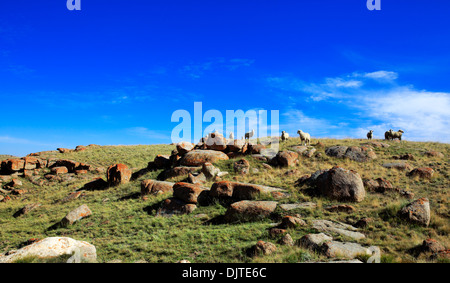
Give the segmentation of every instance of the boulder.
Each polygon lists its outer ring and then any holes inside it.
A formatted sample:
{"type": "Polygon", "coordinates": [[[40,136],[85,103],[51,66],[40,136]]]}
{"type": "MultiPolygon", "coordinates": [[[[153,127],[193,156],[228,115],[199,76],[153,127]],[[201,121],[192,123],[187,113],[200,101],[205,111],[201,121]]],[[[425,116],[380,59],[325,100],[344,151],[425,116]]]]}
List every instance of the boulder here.
{"type": "Polygon", "coordinates": [[[359,162],[366,162],[377,158],[376,154],[375,153],[372,149],[362,146],[363,147],[358,147],[352,146],[354,147],[340,146],[333,146],[326,149],[325,152],[328,156],[339,158],[346,158],[359,162]]]}
{"type": "Polygon", "coordinates": [[[221,160],[227,160],[230,158],[224,153],[219,151],[209,150],[192,150],[183,156],[180,160],[181,165],[188,166],[200,166],[205,163],[209,162],[210,163],[214,163],[221,160]]]}
{"type": "Polygon", "coordinates": [[[332,241],[333,238],[323,233],[318,233],[320,234],[308,234],[299,239],[295,244],[303,248],[308,249],[312,251],[319,251],[323,243],[327,242],[332,241]]]}
{"type": "Polygon", "coordinates": [[[356,231],[358,229],[350,225],[339,222],[334,222],[326,220],[313,220],[312,223],[312,228],[316,229],[319,232],[330,233],[348,237],[353,239],[356,240],[364,239],[365,235],[356,231]]]}
{"type": "Polygon", "coordinates": [[[299,161],[298,160],[298,153],[291,151],[280,151],[282,152],[278,152],[275,158],[278,165],[284,167],[289,167],[297,165],[299,161]]]}
{"type": "Polygon", "coordinates": [[[336,166],[331,169],[324,171],[320,170],[313,174],[309,180],[312,185],[315,186],[320,194],[334,200],[342,201],[361,202],[365,197],[365,191],[363,182],[359,174],[356,172],[336,166]]]}
{"type": "Polygon", "coordinates": [[[299,153],[297,154],[302,154],[308,150],[308,147],[306,146],[301,146],[298,145],[290,147],[290,150],[299,153]]]}
{"type": "Polygon", "coordinates": [[[170,167],[172,163],[171,158],[169,155],[157,155],[154,159],[153,164],[154,168],[159,169],[165,169],[170,167]]]}
{"type": "Polygon", "coordinates": [[[13,216],[15,218],[19,217],[23,215],[27,214],[33,210],[34,210],[41,206],[41,204],[39,203],[35,203],[33,204],[29,204],[25,206],[15,213],[13,216]]]}
{"type": "Polygon", "coordinates": [[[193,173],[198,171],[202,168],[200,167],[196,167],[180,166],[176,166],[178,167],[171,168],[163,171],[158,175],[157,179],[160,180],[166,180],[172,178],[180,177],[183,176],[187,177],[190,173],[193,173]]]}
{"type": "Polygon", "coordinates": [[[281,229],[293,229],[297,227],[298,226],[305,226],[307,225],[305,221],[298,217],[294,216],[284,216],[281,221],[281,222],[277,227],[281,229]]]}
{"type": "Polygon", "coordinates": [[[60,226],[65,227],[71,225],[77,221],[89,216],[93,213],[92,212],[87,205],[84,204],[69,212],[60,222],[60,226]]]}
{"type": "Polygon", "coordinates": [[[175,198],[171,198],[164,200],[161,206],[158,210],[156,214],[158,215],[156,216],[170,216],[176,214],[189,214],[193,212],[197,207],[195,204],[189,204],[179,199],[175,198]]]}
{"type": "Polygon", "coordinates": [[[434,174],[434,170],[431,168],[426,167],[424,168],[418,168],[414,169],[407,174],[407,176],[411,177],[415,177],[427,179],[431,179],[432,178],[434,174]]]}
{"type": "Polygon", "coordinates": [[[235,162],[234,163],[234,171],[239,174],[243,174],[244,175],[249,173],[250,165],[250,163],[245,159],[241,159],[235,162]]]}
{"type": "Polygon", "coordinates": [[[280,204],[279,206],[282,210],[287,211],[295,209],[312,209],[317,207],[317,204],[316,204],[312,202],[303,202],[305,203],[300,203],[284,204],[280,204]]]}
{"type": "Polygon", "coordinates": [[[110,186],[114,186],[127,183],[129,182],[131,178],[132,172],[125,164],[114,164],[116,165],[111,165],[107,170],[107,181],[109,185],[110,186]]]}
{"type": "Polygon", "coordinates": [[[177,182],[173,187],[173,196],[178,199],[179,199],[185,202],[185,203],[196,204],[203,201],[202,197],[203,198],[206,198],[207,195],[209,195],[209,190],[207,190],[199,185],[182,182],[177,182]]]}
{"type": "Polygon", "coordinates": [[[337,257],[341,257],[349,259],[353,259],[359,256],[364,255],[362,256],[372,255],[373,253],[370,249],[366,248],[359,244],[355,243],[347,242],[330,241],[323,243],[320,249],[323,254],[328,257],[333,258],[337,257]]]}
{"type": "Polygon", "coordinates": [[[277,206],[277,202],[271,201],[253,201],[246,200],[242,201],[236,202],[230,206],[226,212],[224,217],[226,222],[236,222],[243,221],[241,222],[252,221],[256,221],[261,220],[271,215],[275,210],[277,206]]]}
{"type": "Polygon", "coordinates": [[[190,151],[194,149],[194,144],[187,142],[182,141],[184,142],[179,142],[176,146],[178,155],[183,155],[190,151]]]}
{"type": "Polygon", "coordinates": [[[216,132],[217,133],[212,133],[206,138],[205,142],[204,142],[208,150],[209,149],[217,151],[225,151],[223,150],[227,149],[227,139],[222,135],[216,132]]]}
{"type": "Polygon", "coordinates": [[[259,196],[263,194],[270,194],[275,197],[277,193],[285,192],[283,189],[266,186],[253,184],[225,181],[215,182],[211,187],[210,196],[214,198],[220,198],[224,199],[231,198],[237,200],[253,200],[259,196]]]}
{"type": "Polygon", "coordinates": [[[279,242],[281,245],[290,246],[294,246],[295,243],[291,236],[289,234],[285,234],[280,240],[279,242]]]}
{"type": "Polygon", "coordinates": [[[172,193],[173,191],[173,187],[175,183],[169,182],[152,180],[148,179],[149,180],[143,180],[141,183],[141,195],[150,195],[148,194],[154,195],[168,193],[172,193]]]}
{"type": "Polygon", "coordinates": [[[404,219],[412,223],[427,226],[429,225],[431,216],[429,200],[426,198],[420,198],[410,203],[404,207],[399,211],[399,216],[404,219]]]}
{"type": "Polygon", "coordinates": [[[218,176],[221,171],[217,168],[211,163],[209,162],[207,162],[202,165],[202,172],[205,176],[207,180],[211,180],[218,176]]]}
{"type": "Polygon", "coordinates": [[[0,255],[0,263],[11,263],[19,260],[23,258],[36,257],[40,259],[50,259],[60,257],[66,255],[73,255],[71,262],[96,262],[97,257],[95,246],[83,241],[79,241],[66,237],[50,237],[35,242],[18,250],[9,252],[5,255],[0,255]]]}
{"type": "Polygon", "coordinates": [[[428,151],[424,153],[426,154],[425,155],[429,157],[443,158],[444,156],[444,154],[440,152],[434,151],[428,151]]]}
{"type": "Polygon", "coordinates": [[[394,156],[391,158],[398,160],[415,160],[414,156],[411,154],[407,153],[403,155],[394,156]]]}
{"type": "Polygon", "coordinates": [[[194,174],[190,173],[188,175],[188,182],[194,184],[203,184],[207,182],[206,176],[205,176],[203,172],[201,172],[199,173],[194,174]]]}
{"type": "Polygon", "coordinates": [[[267,255],[271,254],[277,250],[276,246],[273,243],[261,241],[258,241],[255,246],[251,247],[248,251],[248,255],[250,256],[267,255]]]}
{"type": "Polygon", "coordinates": [[[403,171],[406,170],[410,170],[413,168],[408,163],[404,162],[392,162],[390,163],[384,163],[382,166],[389,169],[395,169],[403,171]]]}
{"type": "Polygon", "coordinates": [[[67,168],[68,167],[61,166],[59,167],[53,167],[52,169],[52,173],[56,175],[65,174],[69,172],[67,168]]]}
{"type": "Polygon", "coordinates": [[[20,171],[24,169],[25,161],[22,159],[9,159],[2,161],[1,166],[2,171],[3,171],[9,174],[20,171]]]}
{"type": "Polygon", "coordinates": [[[386,193],[384,192],[389,191],[393,190],[393,186],[392,185],[389,181],[382,178],[378,178],[374,180],[370,179],[371,180],[365,180],[364,183],[365,188],[370,192],[386,193]]]}
{"type": "Polygon", "coordinates": [[[65,148],[57,148],[57,152],[58,151],[61,153],[69,153],[73,151],[73,150],[65,148]]]}

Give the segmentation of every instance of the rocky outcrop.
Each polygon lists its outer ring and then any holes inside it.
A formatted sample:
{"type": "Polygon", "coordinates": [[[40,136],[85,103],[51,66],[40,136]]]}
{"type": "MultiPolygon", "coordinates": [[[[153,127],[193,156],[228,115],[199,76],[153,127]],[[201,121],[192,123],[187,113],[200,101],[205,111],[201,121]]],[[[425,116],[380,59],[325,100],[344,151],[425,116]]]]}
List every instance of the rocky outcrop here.
{"type": "Polygon", "coordinates": [[[183,156],[180,160],[181,165],[188,166],[200,166],[205,163],[209,162],[210,163],[214,163],[220,160],[228,160],[229,158],[226,154],[220,151],[208,150],[192,150],[183,156]]]}
{"type": "Polygon", "coordinates": [[[363,146],[359,147],[336,146],[328,147],[325,151],[326,155],[333,157],[340,158],[346,158],[359,162],[366,162],[377,158],[376,154],[375,153],[372,149],[363,146]]]}
{"type": "Polygon", "coordinates": [[[366,195],[363,182],[359,174],[356,172],[336,166],[328,170],[320,170],[310,176],[308,183],[313,186],[317,189],[319,194],[335,200],[342,201],[360,202],[364,199],[366,195]]]}
{"type": "Polygon", "coordinates": [[[275,210],[277,206],[277,202],[271,201],[253,201],[245,200],[243,201],[235,202],[230,206],[226,212],[224,217],[226,222],[237,222],[256,221],[261,220],[271,215],[275,210]]]}
{"type": "Polygon", "coordinates": [[[121,184],[125,184],[129,182],[131,178],[132,172],[125,164],[114,164],[116,165],[111,165],[107,170],[107,181],[110,187],[111,186],[116,186],[121,184]]]}
{"type": "Polygon", "coordinates": [[[425,198],[420,198],[410,203],[404,207],[399,211],[399,216],[404,219],[411,223],[412,223],[424,226],[428,226],[430,222],[431,216],[429,199],[425,198]]]}
{"type": "Polygon", "coordinates": [[[0,255],[0,263],[10,263],[18,261],[23,258],[35,257],[42,260],[56,258],[67,255],[73,255],[72,259],[68,262],[96,262],[97,258],[96,250],[95,246],[83,241],[79,241],[66,237],[49,237],[35,242],[18,250],[10,251],[5,255],[0,255]]]}

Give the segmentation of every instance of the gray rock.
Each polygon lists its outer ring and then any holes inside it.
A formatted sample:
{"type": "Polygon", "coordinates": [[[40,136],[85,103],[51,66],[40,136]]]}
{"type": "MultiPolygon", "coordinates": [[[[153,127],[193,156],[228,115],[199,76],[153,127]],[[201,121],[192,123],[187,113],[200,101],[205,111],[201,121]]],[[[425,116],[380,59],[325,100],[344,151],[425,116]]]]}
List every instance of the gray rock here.
{"type": "Polygon", "coordinates": [[[326,220],[313,220],[312,223],[312,227],[320,232],[329,233],[334,233],[351,238],[355,240],[359,240],[365,238],[365,235],[359,232],[356,232],[357,230],[358,229],[350,225],[339,222],[333,222],[326,220]]]}

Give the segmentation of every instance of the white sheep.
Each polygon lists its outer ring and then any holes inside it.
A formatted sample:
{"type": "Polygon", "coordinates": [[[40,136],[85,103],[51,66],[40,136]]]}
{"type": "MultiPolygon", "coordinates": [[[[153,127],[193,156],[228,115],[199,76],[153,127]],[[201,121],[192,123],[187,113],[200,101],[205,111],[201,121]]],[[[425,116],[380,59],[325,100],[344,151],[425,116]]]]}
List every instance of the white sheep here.
{"type": "Polygon", "coordinates": [[[234,136],[233,132],[230,132],[229,137],[229,139],[234,140],[234,136]]]}
{"type": "Polygon", "coordinates": [[[284,131],[282,131],[281,138],[282,141],[287,141],[289,138],[289,134],[284,131]]]}
{"type": "Polygon", "coordinates": [[[252,129],[252,131],[248,133],[245,133],[245,139],[247,140],[248,138],[248,140],[253,137],[255,133],[254,129],[252,129]]]}
{"type": "Polygon", "coordinates": [[[301,145],[303,145],[303,140],[305,143],[305,145],[309,145],[311,141],[311,138],[309,133],[306,133],[301,130],[298,130],[297,133],[299,134],[301,142],[301,145]]]}
{"type": "Polygon", "coordinates": [[[367,134],[367,137],[370,141],[373,137],[373,130],[370,130],[367,134]]]}

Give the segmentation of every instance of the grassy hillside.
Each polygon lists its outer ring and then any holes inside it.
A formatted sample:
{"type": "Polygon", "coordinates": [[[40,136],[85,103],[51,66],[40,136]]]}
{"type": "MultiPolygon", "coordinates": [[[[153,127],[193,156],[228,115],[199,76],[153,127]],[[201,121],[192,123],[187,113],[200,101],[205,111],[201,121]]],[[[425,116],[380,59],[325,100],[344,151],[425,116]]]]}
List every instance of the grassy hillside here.
{"type": "MultiPolygon", "coordinates": [[[[274,254],[254,258],[246,256],[246,250],[260,240],[276,243],[277,239],[270,238],[268,231],[274,221],[269,219],[258,222],[238,224],[215,224],[209,220],[224,214],[227,208],[218,203],[196,209],[192,214],[167,217],[156,217],[148,208],[156,205],[171,195],[152,196],[145,200],[139,196],[141,180],[154,179],[161,171],[150,172],[127,184],[100,191],[86,191],[84,196],[72,202],[62,203],[57,202],[96,177],[105,177],[104,173],[91,172],[62,182],[52,182],[46,186],[37,186],[22,177],[23,187],[27,192],[7,202],[0,202],[0,253],[19,248],[30,238],[42,238],[54,236],[64,236],[86,241],[96,246],[99,262],[117,261],[132,262],[143,260],[150,262],[174,262],[184,259],[194,262],[298,262],[323,259],[322,256],[300,248],[277,245],[278,249],[274,254]],[[67,228],[47,229],[63,218],[68,212],[82,204],[87,204],[94,214],[67,228]],[[42,203],[41,208],[15,219],[12,214],[29,203],[42,203]]],[[[389,142],[390,148],[375,148],[377,159],[366,163],[361,163],[329,157],[324,154],[324,148],[334,145],[360,145],[364,140],[343,140],[319,139],[326,147],[316,149],[323,155],[318,158],[300,157],[300,165],[289,168],[275,168],[267,171],[259,161],[249,156],[244,157],[250,162],[252,168],[258,168],[259,172],[246,175],[236,175],[233,170],[233,160],[221,161],[216,166],[230,173],[222,179],[268,185],[284,188],[291,192],[291,196],[279,203],[289,203],[311,201],[318,204],[317,209],[280,212],[287,215],[300,214],[304,220],[319,219],[336,220],[352,224],[363,217],[370,217],[374,221],[361,231],[367,236],[359,243],[381,247],[384,262],[420,262],[428,259],[414,257],[410,250],[421,244],[423,240],[430,237],[439,241],[446,247],[450,247],[449,168],[450,145],[438,143],[405,142],[399,143],[389,142]],[[335,165],[354,170],[364,179],[386,178],[396,187],[413,191],[415,198],[429,197],[432,211],[430,226],[424,227],[410,224],[398,219],[395,215],[409,200],[394,193],[368,193],[363,202],[350,204],[357,209],[351,214],[327,212],[324,207],[339,203],[323,197],[310,196],[305,188],[294,187],[295,181],[302,176],[320,169],[329,169],[335,165]],[[415,160],[407,162],[414,167],[432,167],[436,174],[431,180],[413,179],[406,176],[405,172],[381,167],[383,163],[395,161],[392,156],[407,153],[414,155],[415,160]],[[431,150],[442,152],[445,158],[427,157],[422,153],[431,150]],[[294,169],[290,174],[284,174],[294,169]]],[[[100,146],[83,151],[67,153],[47,152],[42,156],[69,159],[105,168],[115,163],[125,163],[135,172],[142,168],[158,154],[169,154],[176,147],[172,145],[100,146]]],[[[308,227],[301,227],[288,231],[294,241],[311,232],[308,227]]],[[[299,143],[297,138],[282,144],[282,150],[299,143]]],[[[204,185],[210,188],[211,182],[204,185]]]]}

